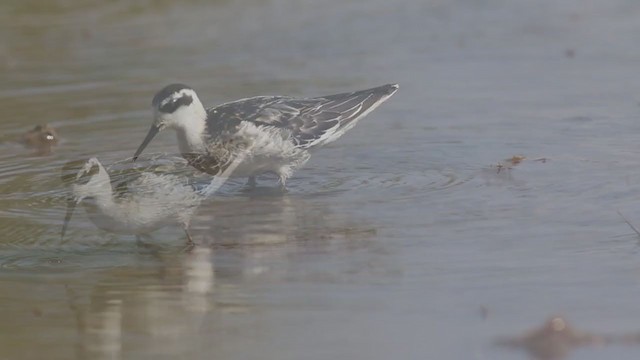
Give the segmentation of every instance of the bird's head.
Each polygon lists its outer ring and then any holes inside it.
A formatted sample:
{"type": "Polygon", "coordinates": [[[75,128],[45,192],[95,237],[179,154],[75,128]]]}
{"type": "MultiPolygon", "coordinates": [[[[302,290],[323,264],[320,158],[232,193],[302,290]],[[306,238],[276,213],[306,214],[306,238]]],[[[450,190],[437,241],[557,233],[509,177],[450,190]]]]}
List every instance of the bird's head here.
{"type": "Polygon", "coordinates": [[[90,197],[95,197],[103,191],[105,184],[109,184],[109,177],[106,171],[99,161],[95,158],[89,158],[91,159],[75,160],[67,162],[62,168],[61,175],[61,179],[64,184],[71,187],[71,192],[67,198],[67,209],[61,236],[64,237],[68,224],[71,219],[75,207],[83,200],[90,197]]]}
{"type": "Polygon", "coordinates": [[[206,111],[199,99],[195,91],[189,86],[182,84],[171,84],[158,91],[152,100],[153,120],[152,125],[147,135],[133,156],[134,162],[157,133],[166,128],[177,129],[188,127],[190,122],[206,118],[206,111]]]}

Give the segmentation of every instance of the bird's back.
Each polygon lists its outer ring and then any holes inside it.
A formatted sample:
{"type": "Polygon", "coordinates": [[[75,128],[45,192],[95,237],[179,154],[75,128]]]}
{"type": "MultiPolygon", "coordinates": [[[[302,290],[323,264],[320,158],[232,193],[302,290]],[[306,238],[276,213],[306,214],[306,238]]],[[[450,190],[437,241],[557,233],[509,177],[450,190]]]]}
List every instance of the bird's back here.
{"type": "Polygon", "coordinates": [[[397,91],[398,87],[395,83],[374,88],[352,92],[312,98],[298,98],[282,96],[262,96],[238,100],[208,109],[207,127],[210,136],[219,137],[236,132],[243,122],[249,122],[258,127],[273,127],[284,131],[284,136],[289,137],[298,148],[309,148],[328,143],[335,140],[355,125],[357,121],[374,109],[397,91]]]}
{"type": "Polygon", "coordinates": [[[180,172],[187,164],[173,163],[176,159],[168,160],[161,162],[143,161],[138,167],[125,166],[124,162],[112,164],[109,168],[111,185],[113,190],[112,202],[105,203],[90,199],[83,202],[91,219],[96,226],[110,232],[125,234],[142,234],[151,232],[170,223],[186,223],[200,202],[201,197],[190,184],[190,179],[180,172]]]}

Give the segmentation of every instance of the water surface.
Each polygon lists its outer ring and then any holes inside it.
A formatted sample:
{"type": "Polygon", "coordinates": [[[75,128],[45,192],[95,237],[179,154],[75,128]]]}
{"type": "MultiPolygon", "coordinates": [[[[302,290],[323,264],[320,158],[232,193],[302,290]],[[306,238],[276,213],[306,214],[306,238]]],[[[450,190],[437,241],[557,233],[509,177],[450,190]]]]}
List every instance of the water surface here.
{"type": "MultiPolygon", "coordinates": [[[[639,22],[640,4],[634,1],[417,1],[185,1],[133,1],[93,2],[80,6],[63,1],[13,1],[0,4],[0,189],[0,358],[74,358],[393,359],[525,359],[525,353],[494,347],[494,339],[532,329],[553,314],[563,314],[577,327],[599,333],[625,333],[640,330],[636,318],[640,289],[639,240],[615,210],[640,225],[637,134],[640,130],[639,22]],[[102,233],[79,210],[63,243],[58,239],[66,201],[58,170],[67,160],[94,155],[107,164],[131,156],[149,127],[151,95],[166,84],[177,81],[193,86],[207,105],[255,95],[274,94],[316,96],[398,82],[401,90],[339,141],[315,153],[309,163],[294,175],[284,196],[269,190],[275,179],[263,178],[258,193],[245,193],[241,181],[227,184],[219,196],[206,202],[194,218],[193,233],[199,247],[183,253],[184,234],[173,226],[154,233],[154,248],[138,247],[133,238],[102,233]],[[58,128],[62,141],[51,156],[37,156],[14,141],[36,124],[47,122],[58,128]],[[528,158],[507,170],[495,166],[517,154],[528,158]]],[[[569,359],[638,358],[640,347],[616,345],[576,350],[569,359]]],[[[149,152],[176,152],[176,139],[167,131],[150,144],[149,152]]]]}

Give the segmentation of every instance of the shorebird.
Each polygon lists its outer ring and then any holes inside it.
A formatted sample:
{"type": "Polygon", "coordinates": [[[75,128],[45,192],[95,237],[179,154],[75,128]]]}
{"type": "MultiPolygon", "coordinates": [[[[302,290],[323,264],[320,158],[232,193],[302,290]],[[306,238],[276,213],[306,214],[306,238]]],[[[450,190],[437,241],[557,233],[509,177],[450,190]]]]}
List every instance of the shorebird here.
{"type": "Polygon", "coordinates": [[[182,225],[187,237],[189,245],[193,244],[188,228],[190,219],[204,196],[189,183],[187,176],[165,173],[155,173],[152,168],[123,170],[113,178],[96,158],[85,160],[70,161],[63,166],[61,179],[64,183],[71,186],[71,195],[67,200],[67,210],[61,235],[63,238],[76,205],[82,203],[91,221],[97,227],[110,233],[135,235],[138,240],[148,237],[150,233],[171,223],[182,225]]]}
{"type": "Polygon", "coordinates": [[[364,90],[312,98],[297,98],[285,96],[261,96],[237,100],[206,109],[192,88],[182,84],[171,84],[159,91],[152,100],[154,118],[151,128],[134,155],[134,161],[159,131],[168,128],[176,131],[180,152],[192,167],[209,174],[218,175],[241,152],[250,148],[245,159],[233,173],[233,177],[248,177],[250,186],[255,188],[255,176],[271,171],[277,175],[283,188],[294,170],[308,161],[311,150],[334,141],[356,125],[358,121],[394,94],[400,88],[396,83],[364,90]]]}

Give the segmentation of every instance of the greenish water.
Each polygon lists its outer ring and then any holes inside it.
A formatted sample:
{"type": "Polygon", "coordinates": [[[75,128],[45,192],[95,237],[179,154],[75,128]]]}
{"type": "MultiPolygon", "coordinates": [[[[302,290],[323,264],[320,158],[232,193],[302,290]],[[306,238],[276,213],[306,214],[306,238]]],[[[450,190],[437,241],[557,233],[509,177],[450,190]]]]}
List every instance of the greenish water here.
{"type": "MultiPolygon", "coordinates": [[[[640,7],[635,1],[377,1],[161,1],[72,2],[68,1],[5,1],[0,6],[0,109],[0,359],[136,358],[243,359],[525,359],[525,353],[493,347],[495,339],[538,326],[553,313],[565,316],[575,327],[599,333],[633,333],[640,329],[635,317],[640,296],[638,238],[617,214],[617,209],[640,226],[638,150],[640,88],[638,39],[640,7]],[[154,248],[138,247],[132,237],[110,235],[96,229],[81,210],[74,216],[66,243],[59,240],[66,196],[58,171],[67,160],[94,155],[107,164],[132,156],[151,124],[150,97],[163,86],[176,81],[193,85],[206,106],[255,95],[279,94],[316,96],[398,82],[401,90],[341,139],[312,155],[311,161],[291,178],[284,196],[265,189],[254,194],[244,193],[241,182],[231,182],[203,205],[192,222],[197,248],[183,253],[184,235],[176,226],[154,232],[154,248]],[[50,156],[38,156],[15,141],[39,122],[56,126],[62,140],[50,156]],[[494,166],[517,154],[528,158],[507,170],[494,166]]],[[[567,355],[573,359],[637,359],[640,347],[614,345],[579,349],[567,355]]],[[[175,136],[168,132],[160,134],[147,151],[173,153],[177,149],[175,136]]]]}

